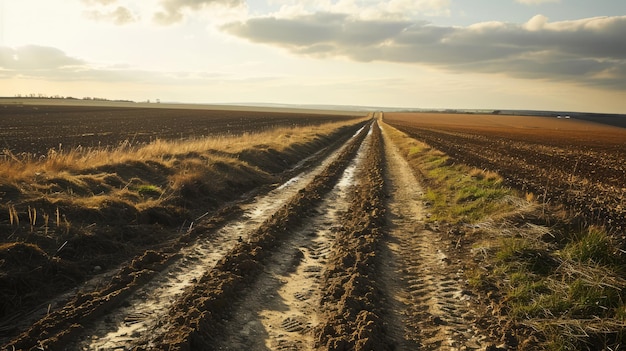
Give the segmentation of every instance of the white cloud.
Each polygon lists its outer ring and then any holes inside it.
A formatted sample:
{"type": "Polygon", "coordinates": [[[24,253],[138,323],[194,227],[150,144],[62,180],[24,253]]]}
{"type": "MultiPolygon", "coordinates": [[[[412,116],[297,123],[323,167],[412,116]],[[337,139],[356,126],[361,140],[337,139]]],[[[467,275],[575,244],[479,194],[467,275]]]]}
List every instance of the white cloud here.
{"type": "Polygon", "coordinates": [[[379,1],[357,0],[340,0],[336,1],[322,0],[285,0],[281,1],[274,1],[273,4],[280,5],[280,10],[270,15],[279,18],[294,18],[300,16],[323,12],[339,14],[349,14],[351,17],[370,20],[391,19],[407,19],[417,15],[432,16],[449,15],[450,11],[450,0],[397,0],[379,1]]]}
{"type": "Polygon", "coordinates": [[[525,23],[523,27],[527,30],[532,31],[539,31],[545,28],[548,23],[548,19],[546,16],[540,15],[536,15],[527,22],[525,23]]]}
{"type": "Polygon", "coordinates": [[[246,8],[246,0],[144,0],[140,2],[129,0],[80,0],[88,9],[84,13],[87,18],[93,20],[110,22],[118,25],[122,25],[138,21],[142,18],[149,18],[157,24],[166,26],[181,22],[187,17],[200,14],[210,16],[213,22],[220,23],[226,19],[241,18],[241,14],[246,8]]]}
{"type": "Polygon", "coordinates": [[[90,10],[85,12],[86,16],[91,19],[99,21],[105,21],[112,22],[117,25],[122,25],[132,23],[137,21],[137,17],[131,10],[123,6],[119,6],[112,10],[90,10]]]}
{"type": "Polygon", "coordinates": [[[31,45],[16,48],[4,47],[0,47],[0,70],[8,71],[42,71],[60,69],[71,67],[77,68],[85,65],[84,61],[67,55],[62,51],[58,49],[50,47],[31,45]]]}
{"type": "Polygon", "coordinates": [[[131,1],[107,0],[81,0],[87,8],[83,13],[85,17],[91,20],[105,22],[110,22],[117,25],[125,25],[139,21],[140,15],[130,8],[137,8],[131,1]]]}
{"type": "Polygon", "coordinates": [[[0,46],[0,80],[8,80],[18,78],[24,80],[41,80],[57,82],[84,82],[150,84],[162,85],[175,84],[185,84],[190,86],[223,81],[233,80],[234,78],[223,72],[189,71],[154,71],[146,69],[141,69],[124,64],[98,65],[69,55],[59,49],[52,47],[30,45],[16,48],[0,46]]]}
{"type": "Polygon", "coordinates": [[[184,17],[185,11],[197,11],[211,7],[237,7],[245,5],[245,0],[162,0],[161,3],[163,10],[156,13],[154,16],[156,22],[162,25],[170,25],[182,21],[184,17]]]}

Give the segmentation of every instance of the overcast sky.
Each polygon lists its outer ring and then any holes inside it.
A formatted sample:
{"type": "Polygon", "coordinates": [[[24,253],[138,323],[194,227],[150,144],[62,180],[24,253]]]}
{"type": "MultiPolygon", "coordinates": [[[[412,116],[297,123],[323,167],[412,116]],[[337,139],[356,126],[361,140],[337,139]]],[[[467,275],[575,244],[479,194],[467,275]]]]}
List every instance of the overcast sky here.
{"type": "Polygon", "coordinates": [[[78,97],[206,103],[258,102],[263,103],[362,105],[375,106],[429,108],[537,109],[626,113],[626,0],[210,0],[0,0],[0,97],[34,93],[78,97]]]}

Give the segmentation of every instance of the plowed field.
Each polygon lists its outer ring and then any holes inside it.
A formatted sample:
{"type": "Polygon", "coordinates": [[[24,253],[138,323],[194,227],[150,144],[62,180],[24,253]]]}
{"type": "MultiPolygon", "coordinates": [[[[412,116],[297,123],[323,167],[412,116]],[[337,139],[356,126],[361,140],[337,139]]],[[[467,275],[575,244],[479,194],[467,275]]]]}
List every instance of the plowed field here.
{"type": "MultiPolygon", "coordinates": [[[[472,251],[471,242],[478,240],[480,226],[462,223],[456,226],[429,221],[429,205],[414,170],[393,142],[390,126],[380,123],[382,115],[378,114],[359,130],[332,134],[337,143],[284,173],[289,176],[273,186],[248,193],[236,201],[222,204],[219,210],[198,218],[193,226],[183,227],[174,237],[139,254],[115,268],[97,274],[62,294],[52,294],[31,310],[15,312],[0,321],[0,343],[3,350],[445,350],[473,350],[540,349],[537,338],[510,321],[500,312],[496,289],[479,289],[469,283],[468,271],[481,263],[487,251],[472,251]]],[[[385,115],[385,120],[443,150],[462,162],[498,169],[512,183],[572,206],[588,218],[603,216],[620,229],[625,213],[617,206],[599,207],[599,199],[623,202],[624,194],[622,135],[619,129],[602,129],[604,143],[588,137],[588,130],[549,130],[547,121],[538,127],[524,118],[494,128],[486,116],[484,124],[448,122],[418,120],[412,115],[385,115]],[[593,207],[577,207],[571,193],[590,189],[613,190],[613,198],[597,193],[591,196],[593,207]],[[576,173],[556,165],[556,159],[574,162],[576,173]],[[570,175],[572,187],[565,187],[564,174],[570,175]],[[545,186],[546,179],[549,185],[560,184],[557,192],[545,186]],[[610,165],[609,159],[622,160],[620,165],[610,165]],[[604,175],[592,178],[593,171],[604,175]],[[510,128],[520,122],[524,127],[510,128]]],[[[23,250],[20,263],[39,257],[25,244],[11,246],[23,250]]],[[[535,230],[536,225],[524,227],[521,219],[514,225],[535,230]]],[[[56,256],[48,260],[61,262],[56,256]]]]}
{"type": "Polygon", "coordinates": [[[331,121],[346,120],[355,117],[338,114],[324,114],[219,110],[168,108],[90,106],[35,105],[6,104],[0,106],[0,150],[5,149],[14,154],[28,153],[36,157],[47,154],[50,149],[60,149],[70,150],[75,148],[116,147],[123,143],[134,145],[146,144],[156,139],[171,140],[233,135],[268,130],[281,127],[316,125],[331,121]]]}
{"type": "Polygon", "coordinates": [[[572,119],[560,119],[554,118],[486,115],[436,114],[391,114],[384,114],[386,122],[440,150],[459,161],[473,166],[498,172],[512,185],[524,191],[531,192],[542,202],[564,204],[584,223],[605,225],[618,233],[626,230],[626,129],[572,119]]]}

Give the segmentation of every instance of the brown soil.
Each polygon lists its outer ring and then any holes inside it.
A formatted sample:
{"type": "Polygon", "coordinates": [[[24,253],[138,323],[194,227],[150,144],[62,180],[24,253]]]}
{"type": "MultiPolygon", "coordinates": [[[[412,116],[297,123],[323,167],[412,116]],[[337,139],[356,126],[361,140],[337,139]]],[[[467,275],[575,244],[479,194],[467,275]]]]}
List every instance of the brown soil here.
{"type": "Polygon", "coordinates": [[[427,208],[421,199],[423,192],[414,174],[393,144],[387,141],[386,156],[389,168],[395,171],[387,171],[388,188],[391,198],[389,205],[389,212],[390,221],[388,251],[390,265],[386,267],[384,276],[400,278],[395,280],[389,278],[387,286],[393,286],[396,290],[392,304],[407,312],[398,321],[400,326],[398,334],[403,339],[403,349],[439,350],[444,348],[459,349],[484,349],[493,343],[488,333],[477,325],[482,313],[475,310],[477,299],[467,284],[465,275],[466,263],[459,251],[458,238],[450,238],[442,227],[425,225],[427,208]]]}
{"type": "Polygon", "coordinates": [[[577,120],[540,117],[446,114],[391,114],[385,114],[385,121],[414,137],[466,164],[482,169],[488,169],[498,173],[510,184],[523,191],[532,193],[543,203],[565,204],[581,223],[603,225],[618,233],[623,232],[626,226],[626,129],[577,120]]]}
{"type": "MultiPolygon", "coordinates": [[[[466,272],[481,265],[480,255],[472,252],[472,245],[478,238],[474,227],[450,227],[443,223],[426,224],[424,218],[429,210],[414,172],[375,120],[348,141],[334,152],[321,153],[305,168],[291,173],[282,186],[260,189],[239,201],[196,220],[194,226],[183,226],[170,240],[142,251],[116,269],[97,274],[65,295],[50,294],[50,299],[41,299],[35,312],[17,314],[3,322],[2,350],[113,349],[156,350],[476,350],[532,349],[531,336],[507,320],[496,289],[470,287],[466,272]],[[12,328],[8,326],[21,316],[26,321],[12,328]]],[[[88,274],[73,266],[64,266],[59,258],[27,244],[3,245],[2,268],[11,266],[11,286],[18,287],[17,280],[25,283],[15,295],[29,294],[28,274],[38,269],[45,273],[62,270],[65,276],[88,274]]],[[[82,247],[76,247],[73,254],[80,254],[82,247]]],[[[43,273],[34,279],[45,279],[43,273]]]]}
{"type": "Polygon", "coordinates": [[[224,135],[238,135],[281,127],[316,125],[333,121],[347,120],[363,114],[357,114],[353,116],[326,114],[219,110],[199,109],[128,107],[85,106],[34,105],[6,104],[0,106],[0,138],[2,142],[0,150],[6,149],[15,154],[27,153],[38,157],[46,154],[52,149],[71,150],[79,146],[83,148],[116,147],[125,142],[134,145],[140,145],[159,139],[185,139],[224,135]]]}
{"type": "MultiPolygon", "coordinates": [[[[114,202],[110,201],[99,208],[83,208],[50,201],[48,196],[34,198],[19,191],[12,192],[8,187],[0,196],[8,202],[1,205],[0,228],[2,234],[0,238],[5,244],[0,245],[0,278],[2,282],[0,293],[0,340],[5,340],[40,318],[71,300],[78,290],[89,291],[93,288],[86,279],[95,280],[92,284],[105,285],[118,264],[139,256],[146,250],[155,250],[169,256],[184,246],[206,227],[211,228],[241,213],[240,207],[229,202],[244,201],[260,191],[267,191],[275,181],[289,178],[313,165],[337,147],[360,126],[343,128],[326,137],[320,138],[309,145],[299,145],[280,155],[273,153],[262,156],[258,162],[281,165],[271,176],[261,182],[247,182],[248,176],[233,178],[244,180],[223,182],[219,190],[206,196],[220,203],[206,203],[203,198],[198,199],[182,196],[188,206],[196,209],[183,212],[180,204],[172,204],[171,208],[156,207],[143,209],[139,212],[122,201],[114,202]],[[8,209],[21,207],[37,213],[39,217],[37,227],[28,227],[29,216],[22,211],[13,216],[8,209]],[[51,214],[45,227],[41,216],[51,214]],[[53,301],[49,301],[53,296],[65,293],[53,301]],[[63,215],[54,218],[55,211],[63,215]],[[87,287],[80,286],[87,281],[87,287]]],[[[120,274],[125,277],[111,283],[110,291],[117,290],[133,281],[137,276],[150,273],[143,268],[135,268],[128,271],[122,270],[120,274]]],[[[124,173],[113,170],[111,174],[117,177],[125,177],[124,173]]],[[[157,169],[149,171],[158,176],[157,169]]],[[[122,183],[128,184],[128,179],[121,179],[122,183]]],[[[125,164],[129,169],[136,166],[125,164]]]]}

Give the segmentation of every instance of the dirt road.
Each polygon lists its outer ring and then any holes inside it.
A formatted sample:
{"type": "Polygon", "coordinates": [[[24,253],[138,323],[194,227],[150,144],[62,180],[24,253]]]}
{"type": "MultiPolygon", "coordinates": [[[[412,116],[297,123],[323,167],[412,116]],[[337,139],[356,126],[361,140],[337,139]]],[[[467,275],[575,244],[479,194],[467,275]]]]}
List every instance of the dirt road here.
{"type": "Polygon", "coordinates": [[[451,257],[448,250],[454,248],[455,244],[445,239],[438,228],[425,227],[423,220],[427,213],[422,197],[422,190],[412,171],[393,144],[386,138],[385,143],[387,165],[386,176],[390,198],[388,205],[389,211],[389,237],[387,243],[390,264],[386,268],[385,281],[394,299],[394,310],[402,311],[399,322],[404,332],[402,349],[406,350],[479,349],[484,349],[490,344],[488,338],[474,325],[479,316],[471,307],[472,294],[467,288],[462,262],[451,257]]]}
{"type": "Polygon", "coordinates": [[[422,220],[426,213],[419,184],[406,162],[374,121],[316,167],[300,174],[273,190],[222,212],[222,216],[200,219],[195,227],[185,228],[188,239],[184,244],[161,252],[150,251],[109,276],[82,288],[78,294],[63,305],[53,309],[1,348],[5,350],[130,350],[374,350],[463,350],[484,349],[494,343],[475,324],[480,315],[472,308],[474,297],[466,285],[462,263],[449,252],[455,245],[436,228],[425,227],[422,220]]]}

